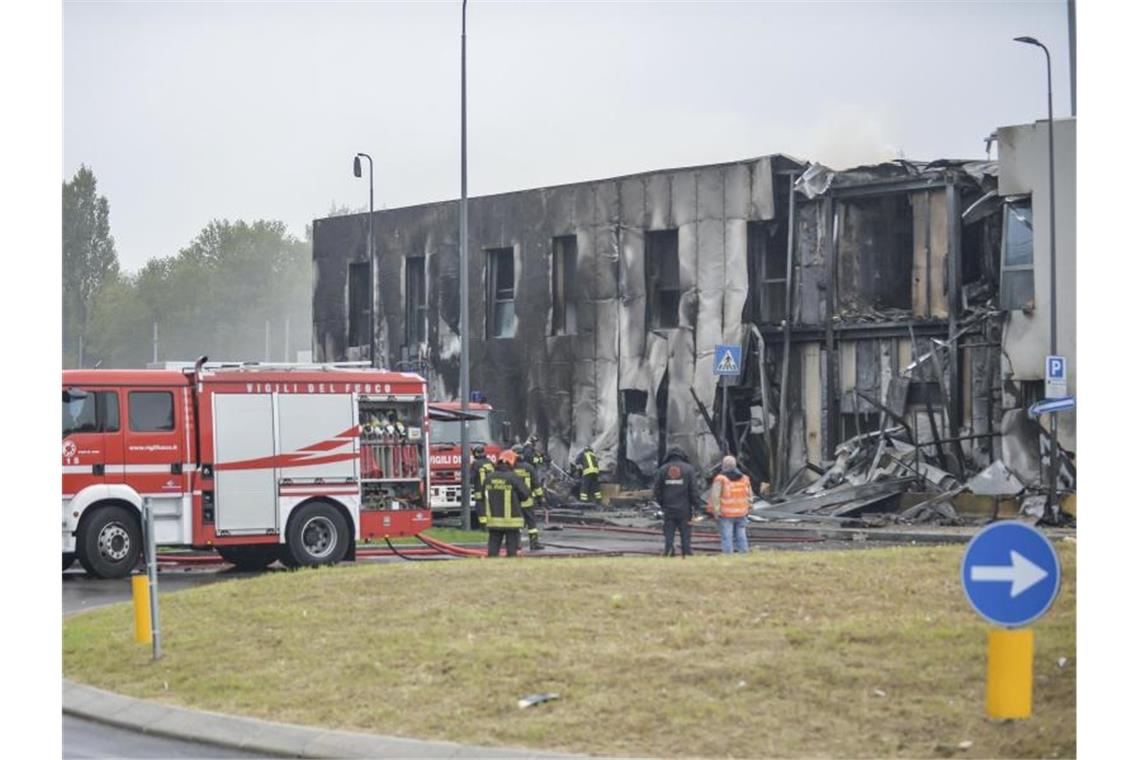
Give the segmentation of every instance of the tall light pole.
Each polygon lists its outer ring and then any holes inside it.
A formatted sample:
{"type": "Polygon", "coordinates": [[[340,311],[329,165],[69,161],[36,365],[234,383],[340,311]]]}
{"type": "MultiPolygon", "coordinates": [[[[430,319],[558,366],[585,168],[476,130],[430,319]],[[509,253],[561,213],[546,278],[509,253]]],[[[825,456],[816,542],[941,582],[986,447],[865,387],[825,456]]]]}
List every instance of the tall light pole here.
{"type": "MultiPolygon", "coordinates": [[[[1032,36],[1015,37],[1015,41],[1039,47],[1045,52],[1047,71],[1048,127],[1049,181],[1050,259],[1050,355],[1057,355],[1057,329],[1055,229],[1054,126],[1052,96],[1051,57],[1048,48],[1032,36]]],[[[1058,467],[1057,412],[1051,412],[1050,417],[1051,445],[1050,450],[1050,484],[1046,506],[1046,513],[1052,520],[1056,520],[1058,516],[1056,489],[1058,467]]]]}
{"type": "Polygon", "coordinates": [[[370,155],[363,153],[357,153],[354,157],[353,169],[355,177],[360,178],[362,175],[361,158],[367,158],[369,165],[369,205],[368,228],[368,252],[370,280],[369,305],[369,341],[371,366],[375,368],[380,367],[375,338],[375,311],[374,306],[377,287],[377,278],[373,230],[374,188],[373,183],[373,161],[370,155]]]}
{"type": "Polygon", "coordinates": [[[471,530],[470,513],[471,495],[469,442],[467,417],[469,410],[470,393],[469,360],[469,287],[467,195],[466,116],[466,10],[467,0],[462,1],[461,52],[461,185],[459,251],[460,283],[460,333],[461,337],[460,366],[460,389],[462,418],[460,422],[461,466],[461,494],[462,526],[464,530],[471,530]]]}

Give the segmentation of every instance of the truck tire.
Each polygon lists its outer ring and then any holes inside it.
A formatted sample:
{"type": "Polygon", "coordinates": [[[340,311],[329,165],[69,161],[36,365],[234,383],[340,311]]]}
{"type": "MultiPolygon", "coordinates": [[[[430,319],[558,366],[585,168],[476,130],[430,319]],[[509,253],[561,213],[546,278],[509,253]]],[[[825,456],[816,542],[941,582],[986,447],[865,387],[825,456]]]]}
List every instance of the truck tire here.
{"type": "Polygon", "coordinates": [[[142,549],[141,530],[136,516],[129,509],[119,506],[106,506],[98,509],[83,522],[76,546],[78,559],[89,574],[105,579],[116,579],[126,577],[139,561],[142,549]]]}
{"type": "Polygon", "coordinates": [[[62,555],[62,568],[64,572],[71,567],[74,563],[76,559],[76,555],[73,551],[72,553],[64,552],[62,555]]]}
{"type": "Polygon", "coordinates": [[[265,569],[279,558],[279,545],[228,546],[214,546],[217,553],[225,560],[240,570],[259,571],[265,569]]]}
{"type": "Polygon", "coordinates": [[[282,561],[288,566],[310,566],[334,564],[344,559],[353,536],[349,532],[347,521],[335,507],[323,502],[312,502],[295,511],[289,521],[286,546],[282,561]]]}

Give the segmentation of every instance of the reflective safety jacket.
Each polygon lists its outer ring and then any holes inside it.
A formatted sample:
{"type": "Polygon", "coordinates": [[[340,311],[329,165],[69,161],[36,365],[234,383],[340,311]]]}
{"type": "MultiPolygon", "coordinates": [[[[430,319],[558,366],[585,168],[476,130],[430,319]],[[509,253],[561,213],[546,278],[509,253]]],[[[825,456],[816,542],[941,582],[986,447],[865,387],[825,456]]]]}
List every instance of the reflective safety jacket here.
{"type": "Polygon", "coordinates": [[[727,518],[737,518],[747,516],[752,506],[752,491],[749,477],[736,470],[717,475],[713,484],[713,492],[710,499],[710,511],[715,511],[715,504],[719,486],[719,516],[727,518]]]}
{"type": "Polygon", "coordinates": [[[524,499],[521,503],[521,508],[530,508],[534,506],[537,499],[541,498],[544,494],[542,486],[538,479],[537,473],[534,467],[521,459],[517,461],[513,472],[520,478],[530,491],[531,497],[524,499]]]}
{"type": "Polygon", "coordinates": [[[585,449],[579,456],[576,463],[580,469],[582,475],[587,475],[596,474],[600,472],[598,465],[598,460],[596,455],[591,449],[585,449]]]}
{"type": "Polygon", "coordinates": [[[472,498],[478,502],[482,502],[483,496],[484,482],[487,475],[494,470],[494,463],[485,456],[474,458],[471,463],[470,470],[470,480],[472,492],[472,498]]]}
{"type": "Polygon", "coordinates": [[[486,516],[486,525],[488,529],[521,529],[524,525],[521,507],[522,502],[531,498],[531,491],[516,474],[509,470],[495,468],[484,480],[484,512],[486,516]]]}
{"type": "Polygon", "coordinates": [[[545,460],[544,455],[531,445],[525,445],[521,455],[522,459],[532,465],[536,470],[541,466],[545,464],[545,460]]]}

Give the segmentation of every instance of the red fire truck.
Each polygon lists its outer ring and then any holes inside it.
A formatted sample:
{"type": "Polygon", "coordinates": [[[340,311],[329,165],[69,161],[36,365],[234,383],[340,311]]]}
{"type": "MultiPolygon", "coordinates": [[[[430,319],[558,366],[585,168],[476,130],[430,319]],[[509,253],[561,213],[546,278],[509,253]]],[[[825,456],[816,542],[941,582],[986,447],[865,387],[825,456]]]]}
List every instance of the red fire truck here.
{"type": "Polygon", "coordinates": [[[89,573],[106,579],[126,576],[136,564],[141,548],[140,517],[144,498],[151,502],[157,545],[215,549],[224,559],[244,568],[263,568],[277,559],[290,566],[329,564],[355,557],[355,539],[414,535],[431,526],[426,383],[419,375],[331,365],[207,365],[204,359],[181,370],[75,370],[63,372],[62,491],[64,569],[78,559],[89,573]]]}
{"type": "MultiPolygon", "coordinates": [[[[432,402],[431,406],[433,422],[430,452],[431,486],[431,509],[437,514],[460,512],[461,492],[461,465],[460,428],[462,415],[460,402],[432,402]]],[[[501,443],[493,439],[496,435],[502,440],[506,440],[505,425],[489,403],[482,402],[469,402],[468,438],[470,445],[482,444],[489,458],[494,462],[502,449],[501,443]]]]}

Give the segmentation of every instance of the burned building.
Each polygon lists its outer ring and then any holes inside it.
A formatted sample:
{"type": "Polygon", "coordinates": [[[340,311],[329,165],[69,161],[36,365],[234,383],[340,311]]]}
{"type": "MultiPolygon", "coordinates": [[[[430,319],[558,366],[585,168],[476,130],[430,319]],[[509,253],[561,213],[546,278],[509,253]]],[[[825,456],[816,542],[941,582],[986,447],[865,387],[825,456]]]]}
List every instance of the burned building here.
{"type": "MultiPolygon", "coordinates": [[[[893,162],[841,171],[775,155],[737,162],[661,171],[469,199],[471,384],[508,415],[517,433],[535,432],[560,464],[590,443],[608,472],[631,481],[652,471],[665,449],[677,444],[702,466],[731,449],[761,478],[786,481],[805,466],[829,462],[837,444],[861,434],[900,426],[946,471],[958,475],[992,461],[1005,410],[1035,400],[1033,383],[1014,383],[1002,347],[1010,311],[1025,307],[1025,278],[1007,253],[1010,207],[999,192],[997,161],[893,162]],[[743,345],[743,374],[718,384],[712,365],[716,345],[743,345]]],[[[455,399],[459,389],[458,201],[375,212],[376,272],[369,266],[367,214],[318,219],[314,226],[314,358],[325,361],[368,358],[374,344],[382,365],[425,371],[435,399],[455,399]]]]}

